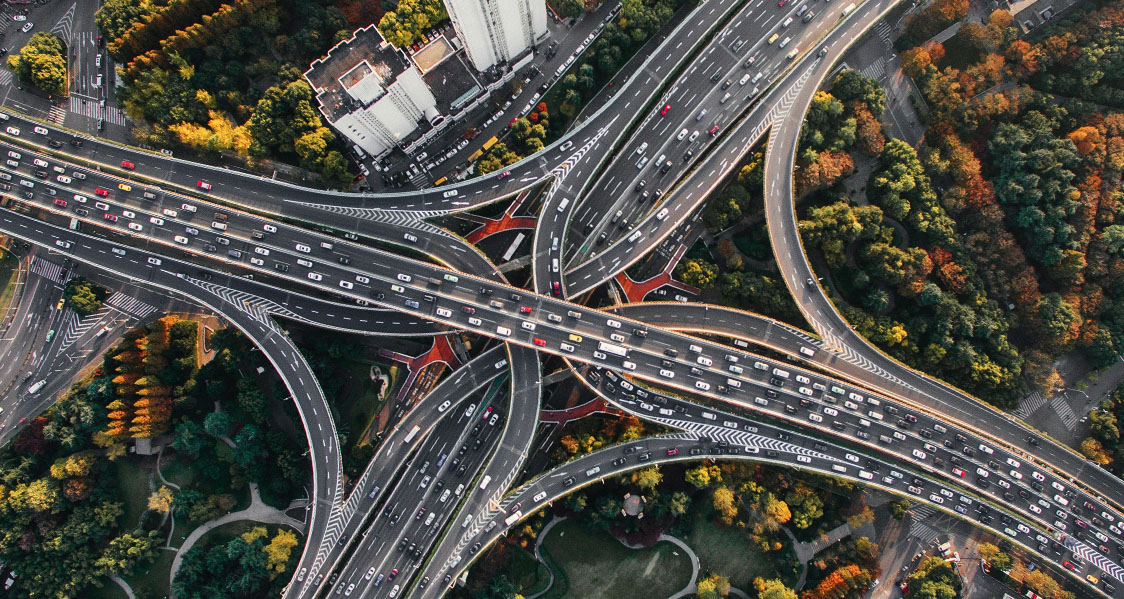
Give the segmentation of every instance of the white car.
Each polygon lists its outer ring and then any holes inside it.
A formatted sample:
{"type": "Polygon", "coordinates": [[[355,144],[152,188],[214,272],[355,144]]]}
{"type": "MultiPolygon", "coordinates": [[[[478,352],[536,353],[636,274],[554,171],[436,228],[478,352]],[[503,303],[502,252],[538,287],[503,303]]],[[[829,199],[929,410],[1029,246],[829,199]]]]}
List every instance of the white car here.
{"type": "Polygon", "coordinates": [[[179,235],[175,235],[174,240],[175,242],[181,244],[186,245],[189,243],[189,239],[187,237],[179,235]]]}
{"type": "Polygon", "coordinates": [[[49,134],[49,130],[44,127],[39,126],[35,126],[33,129],[34,132],[41,135],[47,135],[49,134]]]}
{"type": "Polygon", "coordinates": [[[322,281],[323,277],[319,274],[314,272],[310,272],[306,274],[308,278],[315,281],[322,281]]]}
{"type": "Polygon", "coordinates": [[[6,128],[6,132],[10,134],[15,136],[19,136],[20,134],[20,129],[16,127],[10,126],[6,128]]]}
{"type": "Polygon", "coordinates": [[[22,32],[26,33],[32,30],[34,26],[35,25],[31,22],[27,22],[21,29],[22,32]]]}
{"type": "Polygon", "coordinates": [[[669,379],[673,379],[675,375],[674,371],[663,369],[659,370],[659,375],[665,378],[669,379]]]}
{"type": "Polygon", "coordinates": [[[158,217],[153,216],[149,218],[149,219],[152,224],[159,226],[163,226],[166,222],[164,220],[158,217]]]}
{"type": "Polygon", "coordinates": [[[935,494],[931,494],[929,498],[932,501],[939,504],[943,504],[944,502],[944,498],[940,497],[941,496],[935,494]]]}
{"type": "Polygon", "coordinates": [[[139,224],[134,222],[129,222],[128,224],[128,228],[132,230],[140,232],[143,231],[143,227],[139,224]]]}
{"type": "Polygon", "coordinates": [[[27,20],[27,17],[24,15],[14,15],[11,20],[18,22],[22,22],[27,20]]]}

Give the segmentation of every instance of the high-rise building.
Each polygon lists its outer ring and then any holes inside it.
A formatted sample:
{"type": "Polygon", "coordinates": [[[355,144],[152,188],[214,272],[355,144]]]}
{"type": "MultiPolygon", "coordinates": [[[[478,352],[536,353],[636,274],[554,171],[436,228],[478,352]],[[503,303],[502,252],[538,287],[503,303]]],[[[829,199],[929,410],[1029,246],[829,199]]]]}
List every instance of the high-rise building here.
{"type": "Polygon", "coordinates": [[[545,0],[443,0],[453,25],[463,43],[467,54],[476,70],[484,71],[499,63],[514,62],[533,48],[547,34],[547,20],[545,0]]]}
{"type": "Polygon", "coordinates": [[[352,38],[339,43],[323,58],[314,62],[305,75],[317,95],[321,111],[333,126],[367,153],[377,156],[403,143],[419,126],[440,116],[436,99],[414,63],[382,39],[375,26],[371,25],[355,32],[352,38]]]}

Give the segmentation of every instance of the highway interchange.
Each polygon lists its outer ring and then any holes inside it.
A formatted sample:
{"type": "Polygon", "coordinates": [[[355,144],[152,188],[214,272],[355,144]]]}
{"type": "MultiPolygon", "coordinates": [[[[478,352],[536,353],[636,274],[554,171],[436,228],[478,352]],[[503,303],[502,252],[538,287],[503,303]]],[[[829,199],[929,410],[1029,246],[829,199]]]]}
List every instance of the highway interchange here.
{"type": "Polygon", "coordinates": [[[348,195],[313,190],[92,140],[73,146],[69,134],[11,115],[0,134],[0,152],[16,163],[0,167],[18,209],[0,214],[2,232],[143,284],[167,290],[208,307],[248,335],[270,359],[295,398],[311,448],[315,499],[306,547],[287,597],[310,597],[323,590],[365,597],[437,596],[505,526],[509,506],[519,503],[524,514],[586,483],[647,463],[720,455],[779,463],[859,480],[976,520],[1056,564],[1078,562],[1077,581],[1090,571],[1124,582],[1123,484],[1110,474],[972,398],[889,360],[851,332],[819,289],[796,234],[790,175],[800,119],[813,94],[847,46],[895,5],[888,0],[869,0],[840,22],[843,3],[825,4],[812,24],[778,25],[790,13],[760,1],[743,4],[714,1],[696,7],[606,105],[545,151],[514,166],[502,184],[492,176],[410,194],[348,195]],[[747,314],[703,305],[621,305],[613,315],[565,300],[600,285],[650,251],[692,214],[767,130],[772,135],[765,174],[768,224],[786,282],[824,342],[747,314]],[[349,496],[343,489],[338,443],[330,411],[310,368],[272,318],[277,317],[366,334],[429,335],[465,331],[502,341],[450,376],[399,422],[349,496]],[[595,390],[627,411],[686,432],[596,452],[511,491],[536,431],[541,387],[540,353],[561,356],[595,390]],[[553,178],[534,239],[534,292],[512,287],[476,249],[422,218],[497,201],[540,182],[553,178]],[[740,339],[790,356],[788,360],[769,359],[721,341],[735,330],[740,339]],[[996,506],[986,513],[956,510],[963,498],[996,506]],[[782,51],[765,40],[781,28],[795,39],[782,51]],[[660,394],[658,388],[697,398],[707,408],[660,394]],[[830,378],[794,365],[804,361],[839,377],[830,378]],[[702,132],[693,140],[675,139],[683,127],[702,132]],[[687,65],[683,46],[703,43],[687,65]],[[659,173],[660,155],[671,156],[671,166],[659,173]],[[758,71],[763,77],[751,85],[740,78],[758,71]],[[82,222],[82,232],[68,229],[71,218],[82,222]]]}

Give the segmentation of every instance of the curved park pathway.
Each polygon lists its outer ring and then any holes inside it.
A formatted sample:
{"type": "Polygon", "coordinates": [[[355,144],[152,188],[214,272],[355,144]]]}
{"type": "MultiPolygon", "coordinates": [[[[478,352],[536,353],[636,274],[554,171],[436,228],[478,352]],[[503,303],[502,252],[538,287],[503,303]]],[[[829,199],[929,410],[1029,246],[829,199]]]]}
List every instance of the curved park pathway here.
{"type": "MultiPolygon", "coordinates": [[[[698,556],[682,539],[666,534],[660,534],[656,542],[668,542],[676,546],[686,554],[691,562],[692,573],[687,585],[681,590],[669,596],[668,599],[681,599],[695,595],[696,587],[700,569],[700,562],[698,556]]],[[[567,519],[556,517],[546,524],[537,536],[534,548],[534,557],[545,566],[550,577],[547,585],[542,591],[529,595],[525,599],[538,599],[551,590],[555,580],[555,575],[549,563],[543,558],[540,550],[543,542],[552,528],[567,519]]],[[[749,599],[748,595],[740,589],[731,588],[731,594],[741,599],[749,599]]],[[[640,549],[644,546],[632,545],[620,540],[622,545],[630,549],[640,549]]]]}
{"type": "Polygon", "coordinates": [[[202,524],[191,532],[178,549],[170,569],[169,585],[175,577],[182,562],[183,557],[203,535],[215,528],[231,522],[244,521],[250,521],[267,524],[284,525],[296,530],[304,535],[305,523],[288,516],[282,511],[266,504],[260,498],[258,487],[255,483],[250,483],[251,503],[246,509],[236,512],[230,513],[202,524]]]}

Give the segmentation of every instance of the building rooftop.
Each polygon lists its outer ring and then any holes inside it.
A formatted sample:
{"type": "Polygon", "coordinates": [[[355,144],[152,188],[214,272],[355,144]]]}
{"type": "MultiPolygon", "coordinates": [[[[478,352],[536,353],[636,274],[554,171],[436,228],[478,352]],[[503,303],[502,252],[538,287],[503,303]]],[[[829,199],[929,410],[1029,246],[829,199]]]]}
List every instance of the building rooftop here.
{"type": "Polygon", "coordinates": [[[352,37],[339,43],[330,50],[326,56],[313,62],[304,74],[317,96],[322,112],[332,123],[340,117],[374,101],[384,93],[383,88],[410,66],[404,55],[384,40],[373,24],[355,31],[352,37]]]}
{"type": "Polygon", "coordinates": [[[1077,4],[1080,0],[1018,0],[1009,3],[1007,9],[1012,15],[1015,24],[1025,35],[1077,4]]]}
{"type": "Polygon", "coordinates": [[[457,51],[445,36],[441,36],[433,40],[413,54],[412,59],[423,74],[427,72],[455,53],[457,51]]]}
{"type": "Polygon", "coordinates": [[[437,100],[437,107],[440,114],[447,115],[456,113],[462,105],[470,101],[484,91],[484,85],[478,80],[475,70],[466,63],[462,51],[448,57],[438,64],[432,66],[422,77],[437,100]]]}

